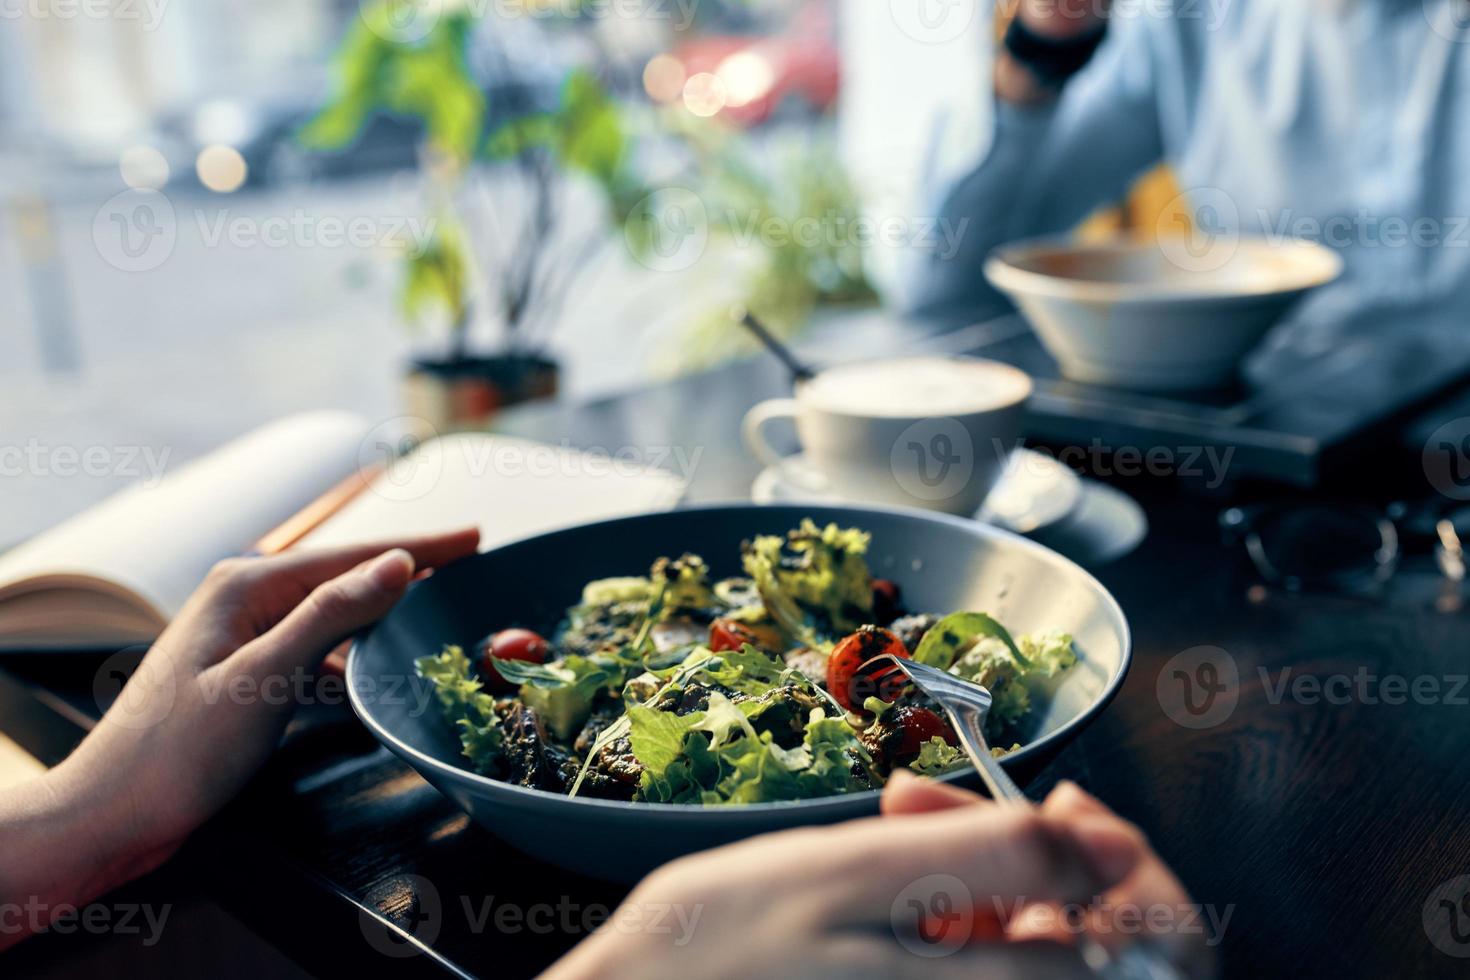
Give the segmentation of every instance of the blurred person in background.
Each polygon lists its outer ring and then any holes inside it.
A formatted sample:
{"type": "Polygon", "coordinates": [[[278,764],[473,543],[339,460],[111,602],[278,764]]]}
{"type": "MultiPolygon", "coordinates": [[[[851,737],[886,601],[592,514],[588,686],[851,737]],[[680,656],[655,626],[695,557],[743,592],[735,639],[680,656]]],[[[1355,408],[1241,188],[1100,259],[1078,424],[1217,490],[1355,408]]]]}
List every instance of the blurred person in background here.
{"type": "Polygon", "coordinates": [[[1470,5],[1463,0],[1179,0],[1145,3],[1098,0],[1021,0],[995,58],[993,133],[940,127],[923,187],[930,206],[953,222],[969,219],[959,253],[949,258],[926,255],[907,262],[900,303],[911,312],[969,311],[1000,302],[980,273],[987,252],[1006,241],[1064,232],[1102,205],[1119,202],[1139,175],[1163,160],[1184,190],[1182,210],[1166,211],[1154,233],[1179,237],[1195,269],[1222,267],[1238,235],[1314,239],[1338,251],[1347,263],[1343,279],[1310,298],[1276,340],[1278,348],[1311,353],[1358,332],[1452,322],[1470,311],[1470,184],[1461,178],[1470,162],[1470,5]]]}

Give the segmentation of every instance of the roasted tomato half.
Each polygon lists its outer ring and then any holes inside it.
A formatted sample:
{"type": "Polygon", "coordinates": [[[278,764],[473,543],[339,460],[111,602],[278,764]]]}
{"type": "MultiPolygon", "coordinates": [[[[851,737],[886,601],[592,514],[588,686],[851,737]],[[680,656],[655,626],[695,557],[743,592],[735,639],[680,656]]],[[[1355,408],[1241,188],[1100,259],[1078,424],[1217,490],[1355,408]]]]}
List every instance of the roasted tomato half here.
{"type": "Polygon", "coordinates": [[[713,652],[738,650],[747,643],[761,650],[774,653],[780,651],[783,645],[779,634],[773,629],[766,626],[746,624],[735,620],[722,618],[713,620],[710,626],[709,647],[713,652]]]}
{"type": "Polygon", "coordinates": [[[844,638],[833,650],[827,662],[827,687],[830,694],[848,711],[860,711],[867,696],[877,696],[886,701],[893,701],[907,684],[907,679],[897,667],[890,665],[867,674],[859,674],[859,668],[874,657],[887,654],[907,659],[911,656],[902,642],[894,633],[878,627],[866,626],[844,638]]]}

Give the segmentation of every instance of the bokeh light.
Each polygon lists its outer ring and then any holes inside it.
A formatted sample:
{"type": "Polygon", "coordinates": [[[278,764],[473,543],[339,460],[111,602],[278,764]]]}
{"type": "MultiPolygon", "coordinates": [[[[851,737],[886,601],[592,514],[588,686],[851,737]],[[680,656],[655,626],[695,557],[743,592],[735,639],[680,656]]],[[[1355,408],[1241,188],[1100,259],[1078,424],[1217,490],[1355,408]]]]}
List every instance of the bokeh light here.
{"type": "Polygon", "coordinates": [[[160,190],[167,182],[170,174],[168,162],[160,151],[154,147],[146,145],[135,145],[125,149],[120,156],[119,169],[124,183],[132,189],[160,190]]]}
{"type": "Polygon", "coordinates": [[[196,172],[202,184],[209,189],[221,193],[233,192],[243,185],[248,173],[247,165],[242,155],[233,147],[216,144],[205,147],[196,158],[196,172]]]}
{"type": "Polygon", "coordinates": [[[659,54],[650,59],[645,68],[643,75],[644,89],[653,101],[663,104],[670,104],[678,101],[683,91],[687,76],[686,68],[679,59],[669,54],[659,54]]]}
{"type": "Polygon", "coordinates": [[[683,100],[687,109],[695,115],[703,117],[711,117],[719,113],[728,103],[727,87],[724,81],[714,74],[705,72],[696,74],[689,78],[683,89],[683,100]]]}
{"type": "Polygon", "coordinates": [[[717,76],[725,83],[728,95],[728,104],[733,107],[745,106],[766,96],[771,90],[775,82],[775,73],[768,59],[760,53],[753,51],[742,51],[727,58],[719,65],[717,76]]]}

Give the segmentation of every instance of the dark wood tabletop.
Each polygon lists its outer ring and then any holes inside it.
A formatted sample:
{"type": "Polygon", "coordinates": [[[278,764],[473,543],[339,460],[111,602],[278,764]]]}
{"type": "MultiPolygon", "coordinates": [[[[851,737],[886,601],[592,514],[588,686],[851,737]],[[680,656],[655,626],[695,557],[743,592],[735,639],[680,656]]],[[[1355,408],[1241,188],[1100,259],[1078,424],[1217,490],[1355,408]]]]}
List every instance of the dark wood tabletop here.
{"type": "MultiPolygon", "coordinates": [[[[1210,491],[1168,474],[1115,482],[1143,504],[1152,530],[1137,552],[1095,571],[1131,620],[1135,644],[1132,668],[1119,697],[1029,788],[1038,796],[1059,779],[1074,779],[1144,829],[1199,902],[1223,924],[1222,961],[1228,976],[1465,976],[1470,959],[1470,820],[1470,616],[1425,555],[1410,556],[1385,588],[1359,594],[1293,594],[1262,586],[1218,527],[1223,506],[1286,496],[1272,487],[1230,482],[1210,491]]],[[[509,976],[533,974],[579,940],[625,891],[541,865],[498,842],[371,739],[339,700],[303,708],[280,751],[250,789],[163,871],[131,887],[140,895],[205,895],[307,973],[509,976]],[[392,935],[379,924],[386,918],[407,932],[392,935]]],[[[508,432],[586,447],[679,447],[699,454],[689,500],[744,499],[757,469],[738,446],[738,419],[750,403],[785,391],[787,381],[774,363],[756,359],[598,402],[519,410],[501,426],[508,432]]],[[[48,762],[61,758],[97,712],[91,685],[99,657],[51,655],[0,662],[0,729],[48,762]]],[[[1431,492],[1416,457],[1387,447],[1364,461],[1364,478],[1317,494],[1372,504],[1431,492]]],[[[12,964],[39,968],[72,955],[51,935],[11,953],[12,964]]]]}

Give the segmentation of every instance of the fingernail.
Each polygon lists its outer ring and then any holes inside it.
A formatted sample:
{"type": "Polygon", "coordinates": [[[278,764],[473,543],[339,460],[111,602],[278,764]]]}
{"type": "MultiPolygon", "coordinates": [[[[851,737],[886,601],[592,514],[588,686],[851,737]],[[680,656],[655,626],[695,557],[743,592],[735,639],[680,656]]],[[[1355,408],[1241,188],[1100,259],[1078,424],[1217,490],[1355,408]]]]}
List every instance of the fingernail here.
{"type": "Polygon", "coordinates": [[[904,767],[898,767],[891,772],[885,785],[888,786],[910,782],[920,778],[917,774],[904,767]]]}
{"type": "Polygon", "coordinates": [[[364,572],[375,587],[388,592],[404,588],[413,576],[415,566],[412,556],[404,549],[393,549],[373,559],[364,572]]]}
{"type": "Polygon", "coordinates": [[[1074,802],[1085,797],[1086,795],[1076,783],[1065,779],[1058,782],[1047,797],[1048,801],[1074,802]]]}

